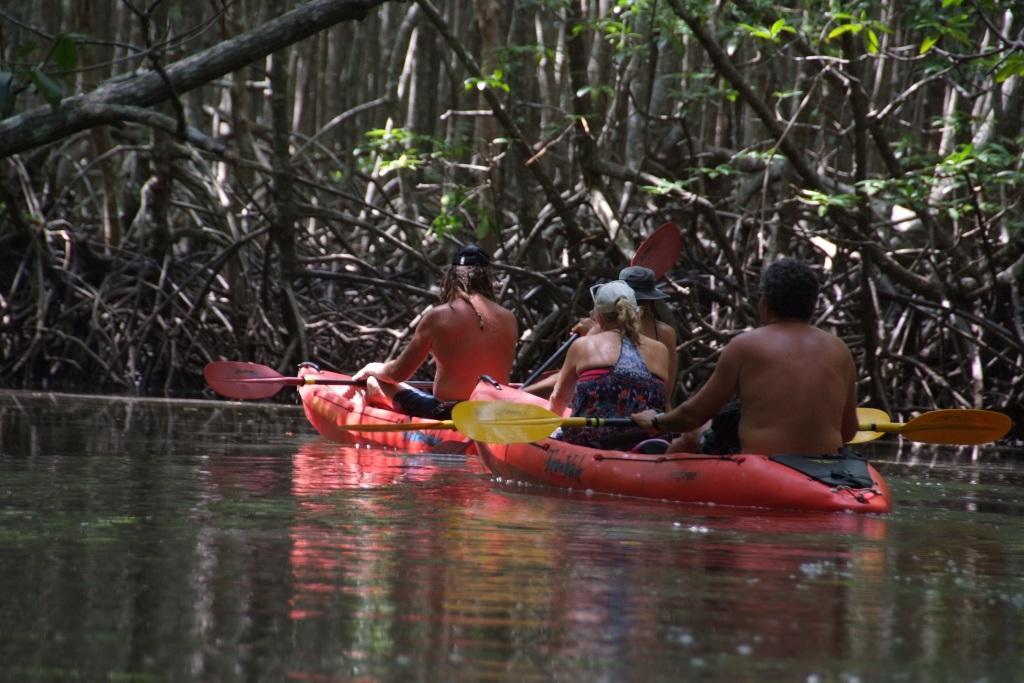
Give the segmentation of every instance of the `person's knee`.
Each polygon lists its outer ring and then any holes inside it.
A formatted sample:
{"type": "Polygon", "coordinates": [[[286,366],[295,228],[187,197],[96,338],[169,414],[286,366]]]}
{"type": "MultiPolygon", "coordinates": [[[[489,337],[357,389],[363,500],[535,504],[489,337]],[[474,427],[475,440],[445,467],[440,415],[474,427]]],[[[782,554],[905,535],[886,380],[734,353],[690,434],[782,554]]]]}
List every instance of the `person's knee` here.
{"type": "Polygon", "coordinates": [[[390,385],[384,385],[375,377],[370,376],[366,380],[366,395],[367,401],[371,404],[383,406],[387,407],[391,407],[391,401],[384,388],[390,385]]]}
{"type": "Polygon", "coordinates": [[[692,446],[693,439],[690,432],[682,434],[674,439],[672,441],[666,452],[674,453],[687,452],[695,452],[695,450],[692,446]]]}

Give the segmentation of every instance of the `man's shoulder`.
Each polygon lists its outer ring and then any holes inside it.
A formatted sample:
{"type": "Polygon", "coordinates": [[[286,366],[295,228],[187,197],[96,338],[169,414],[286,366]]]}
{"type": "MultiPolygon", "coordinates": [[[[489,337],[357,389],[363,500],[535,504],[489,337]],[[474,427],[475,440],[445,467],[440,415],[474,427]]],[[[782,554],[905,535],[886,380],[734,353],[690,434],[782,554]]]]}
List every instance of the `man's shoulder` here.
{"type": "Polygon", "coordinates": [[[419,318],[419,322],[421,325],[437,319],[446,315],[445,311],[448,307],[448,304],[434,304],[429,306],[420,313],[419,318]]]}
{"type": "Polygon", "coordinates": [[[516,317],[512,311],[494,300],[482,296],[474,300],[474,304],[482,306],[493,316],[504,324],[516,325],[516,317]]]}
{"type": "Polygon", "coordinates": [[[725,344],[724,348],[729,348],[738,349],[757,344],[759,339],[763,336],[764,328],[760,327],[742,331],[734,336],[725,344]]]}
{"type": "Polygon", "coordinates": [[[810,345],[823,350],[832,349],[847,348],[845,343],[841,338],[830,332],[812,324],[787,326],[782,329],[769,324],[741,333],[728,343],[738,349],[745,349],[754,352],[763,349],[770,349],[777,348],[779,344],[789,345],[798,344],[804,347],[810,345]]]}

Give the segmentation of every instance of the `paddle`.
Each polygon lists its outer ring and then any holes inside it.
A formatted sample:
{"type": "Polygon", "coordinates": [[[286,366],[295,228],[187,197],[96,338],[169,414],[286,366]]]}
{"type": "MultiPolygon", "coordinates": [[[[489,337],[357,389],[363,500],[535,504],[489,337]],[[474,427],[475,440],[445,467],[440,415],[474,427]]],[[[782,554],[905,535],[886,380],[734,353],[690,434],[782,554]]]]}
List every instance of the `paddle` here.
{"type": "MultiPolygon", "coordinates": [[[[864,407],[857,407],[858,429],[865,430],[867,425],[877,423],[886,423],[890,422],[890,418],[888,414],[879,409],[864,407]]],[[[878,431],[858,431],[848,444],[859,444],[877,439],[884,435],[884,432],[878,431]]]]}
{"type": "Polygon", "coordinates": [[[630,262],[630,266],[643,266],[651,269],[655,274],[655,280],[661,279],[677,260],[681,250],[682,240],[681,232],[676,224],[671,222],[666,222],[660,226],[639,246],[630,262]]]}
{"type": "MultiPolygon", "coordinates": [[[[364,386],[365,380],[347,380],[309,375],[302,377],[286,377],[267,366],[248,362],[226,361],[216,361],[208,364],[204,369],[204,377],[208,385],[219,394],[231,398],[255,400],[272,397],[286,386],[317,385],[341,385],[364,386]]],[[[414,385],[420,384],[430,386],[430,382],[409,382],[414,385]]]]}
{"type": "Polygon", "coordinates": [[[526,387],[532,385],[543,372],[563,355],[573,343],[580,337],[580,333],[573,333],[550,357],[535,370],[523,381],[522,386],[526,387]]]}
{"type": "Polygon", "coordinates": [[[869,409],[876,414],[865,422],[858,408],[859,427],[860,431],[851,443],[857,443],[875,438],[882,433],[896,433],[910,440],[923,443],[957,445],[974,445],[992,442],[1001,438],[1012,428],[1012,421],[1007,415],[994,411],[974,409],[946,409],[926,412],[905,423],[893,423],[883,411],[869,409]]]}

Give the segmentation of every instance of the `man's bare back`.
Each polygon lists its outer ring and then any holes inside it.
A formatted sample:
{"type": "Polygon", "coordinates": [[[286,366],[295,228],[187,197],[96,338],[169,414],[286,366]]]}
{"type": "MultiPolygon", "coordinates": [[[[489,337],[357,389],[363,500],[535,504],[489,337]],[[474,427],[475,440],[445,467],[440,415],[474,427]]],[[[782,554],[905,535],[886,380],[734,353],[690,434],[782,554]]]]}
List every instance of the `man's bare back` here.
{"type": "Polygon", "coordinates": [[[482,373],[489,375],[499,382],[507,383],[513,362],[517,333],[517,321],[511,312],[493,301],[474,293],[471,297],[473,305],[462,299],[435,306],[425,313],[416,334],[427,335],[436,366],[433,393],[439,400],[463,400],[469,397],[482,373]]]}
{"type": "MultiPolygon", "coordinates": [[[[448,303],[437,304],[424,312],[410,342],[397,358],[386,363],[370,364],[360,372],[364,375],[371,375],[388,381],[380,385],[380,390],[388,399],[403,387],[395,382],[403,382],[412,376],[429,355],[433,355],[436,367],[432,394],[440,401],[468,400],[481,374],[488,374],[498,381],[507,383],[514,358],[515,344],[518,336],[516,319],[510,311],[481,295],[471,294],[468,300],[458,298],[448,303]]],[[[374,398],[381,398],[373,390],[374,398]]]]}
{"type": "Polygon", "coordinates": [[[772,454],[787,453],[834,453],[856,433],[856,375],[852,357],[846,345],[838,338],[806,323],[795,321],[779,321],[741,335],[729,344],[729,353],[724,352],[718,364],[735,365],[724,369],[728,377],[735,372],[735,395],[739,396],[741,408],[739,431],[740,442],[745,452],[772,454]]]}

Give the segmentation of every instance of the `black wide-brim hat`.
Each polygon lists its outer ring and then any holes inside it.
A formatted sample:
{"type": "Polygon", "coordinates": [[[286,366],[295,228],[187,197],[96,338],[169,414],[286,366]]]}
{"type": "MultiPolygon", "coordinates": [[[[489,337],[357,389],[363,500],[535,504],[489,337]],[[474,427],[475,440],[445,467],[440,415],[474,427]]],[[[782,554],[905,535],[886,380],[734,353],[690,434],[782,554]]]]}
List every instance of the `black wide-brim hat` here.
{"type": "Polygon", "coordinates": [[[619,278],[625,281],[633,290],[637,301],[666,299],[668,295],[655,287],[656,281],[654,271],[642,266],[629,266],[620,271],[619,278]]]}

